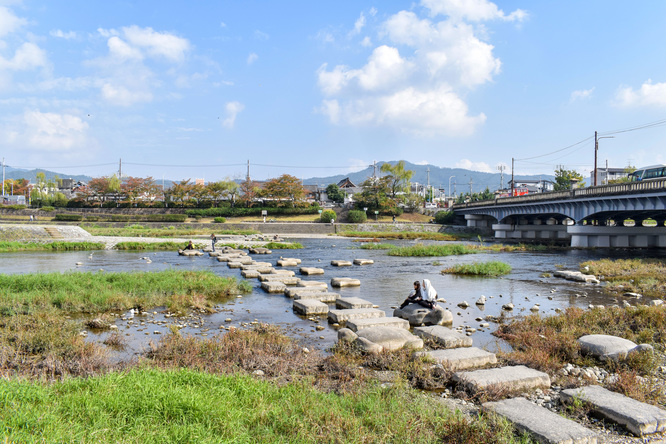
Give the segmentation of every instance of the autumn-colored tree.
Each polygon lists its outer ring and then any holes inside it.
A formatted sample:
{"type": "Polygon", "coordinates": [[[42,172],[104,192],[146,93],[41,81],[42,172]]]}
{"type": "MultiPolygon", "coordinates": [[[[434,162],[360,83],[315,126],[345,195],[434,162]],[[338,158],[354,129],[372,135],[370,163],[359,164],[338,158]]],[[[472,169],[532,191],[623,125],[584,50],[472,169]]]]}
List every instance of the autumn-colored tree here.
{"type": "Polygon", "coordinates": [[[28,190],[29,180],[22,178],[18,179],[5,179],[4,194],[22,195],[26,195],[28,190]]]}
{"type": "Polygon", "coordinates": [[[268,181],[263,185],[262,192],[262,196],[272,199],[283,200],[289,200],[293,202],[299,201],[303,199],[306,191],[302,184],[301,180],[294,176],[288,174],[284,174],[279,177],[268,181]]]}
{"type": "Polygon", "coordinates": [[[125,178],[120,186],[120,191],[129,201],[134,202],[140,197],[146,196],[152,200],[152,198],[159,190],[152,177],[142,178],[129,176],[125,178]]]}
{"type": "Polygon", "coordinates": [[[213,200],[216,206],[218,205],[219,201],[226,199],[233,200],[237,193],[239,187],[237,183],[231,180],[223,180],[225,181],[212,182],[207,185],[208,196],[213,200]]]}
{"type": "Polygon", "coordinates": [[[257,196],[258,197],[259,188],[257,182],[253,181],[248,177],[245,181],[240,184],[240,192],[239,201],[241,201],[245,207],[250,207],[257,196]]]}
{"type": "Polygon", "coordinates": [[[169,200],[175,203],[180,203],[182,206],[188,198],[193,186],[190,182],[190,178],[173,184],[168,190],[165,190],[165,200],[169,200]]]}

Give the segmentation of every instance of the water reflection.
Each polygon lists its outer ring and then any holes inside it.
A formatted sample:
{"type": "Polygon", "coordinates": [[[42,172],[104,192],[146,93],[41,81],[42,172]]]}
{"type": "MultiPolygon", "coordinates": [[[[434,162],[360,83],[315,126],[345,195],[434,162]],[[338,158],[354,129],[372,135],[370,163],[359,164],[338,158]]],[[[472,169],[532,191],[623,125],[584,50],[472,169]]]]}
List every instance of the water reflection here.
{"type": "MultiPolygon", "coordinates": [[[[516,306],[512,312],[504,312],[508,318],[528,314],[535,304],[539,304],[540,313],[547,315],[570,306],[607,305],[618,303],[617,299],[604,295],[600,286],[576,283],[554,278],[541,278],[542,273],[551,273],[560,268],[577,270],[580,262],[598,258],[663,257],[663,251],[601,250],[574,250],[531,253],[485,253],[437,258],[413,258],[391,257],[383,250],[360,250],[360,244],[350,239],[294,239],[306,247],[302,250],[279,250],[269,255],[254,256],[256,260],[274,263],[281,257],[296,257],[302,260],[301,266],[319,267],[325,270],[324,276],[302,276],[303,279],[329,282],[334,276],[361,279],[362,286],[335,290],[343,297],[354,296],[369,300],[391,315],[394,307],[400,303],[411,290],[413,281],[428,278],[446,302],[442,305],[453,312],[454,326],[465,325],[478,329],[473,335],[475,345],[496,350],[499,344],[491,334],[494,324],[487,328],[480,328],[486,316],[498,316],[503,312],[501,306],[510,302],[516,306]],[[512,272],[503,278],[477,278],[443,275],[439,271],[455,264],[475,262],[497,260],[511,264],[512,272]],[[330,266],[331,259],[352,260],[358,258],[374,259],[374,265],[339,267],[330,266]],[[474,304],[484,294],[488,300],[484,306],[474,304]],[[471,305],[464,309],[457,306],[465,300],[471,305]]],[[[6,253],[0,256],[0,269],[4,273],[63,272],[70,271],[156,271],[168,269],[209,270],[218,275],[240,277],[240,270],[228,268],[226,264],[206,255],[201,257],[182,257],[173,252],[130,252],[109,250],[95,252],[90,259],[90,252],[32,252],[6,253]],[[149,256],[152,264],[140,258],[149,256]]],[[[252,293],[220,305],[218,313],[189,320],[187,327],[182,328],[183,333],[209,336],[224,332],[220,327],[240,326],[254,322],[265,322],[282,326],[289,334],[302,340],[307,346],[326,349],[333,345],[338,336],[323,316],[313,322],[292,312],[292,300],[284,296],[264,293],[257,280],[251,280],[254,288],[252,293]],[[319,332],[316,326],[325,326],[319,332]]],[[[117,320],[118,329],[129,341],[128,350],[122,356],[126,358],[169,332],[168,324],[187,320],[166,319],[161,309],[153,309],[142,319],[136,317],[133,322],[117,320]]],[[[92,340],[103,340],[106,334],[88,336],[92,340]]],[[[393,241],[398,245],[410,245],[414,241],[393,241]]]]}

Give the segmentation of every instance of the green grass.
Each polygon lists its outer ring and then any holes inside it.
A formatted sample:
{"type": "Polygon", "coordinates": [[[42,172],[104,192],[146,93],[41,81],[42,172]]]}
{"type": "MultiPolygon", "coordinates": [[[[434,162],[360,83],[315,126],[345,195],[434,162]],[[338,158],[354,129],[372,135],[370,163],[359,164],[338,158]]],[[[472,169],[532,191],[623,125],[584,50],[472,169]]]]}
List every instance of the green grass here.
{"type": "Polygon", "coordinates": [[[618,260],[602,259],[603,260],[590,261],[580,264],[581,269],[585,269],[587,273],[603,276],[606,283],[605,289],[613,293],[620,294],[624,292],[633,292],[640,293],[645,297],[662,298],[666,291],[666,259],[622,259],[618,260]]]}
{"type": "Polygon", "coordinates": [[[159,228],[149,228],[139,225],[134,225],[120,228],[112,227],[101,227],[94,225],[88,225],[84,224],[80,226],[92,235],[97,236],[152,237],[164,238],[175,237],[187,237],[195,235],[210,235],[212,229],[217,235],[245,235],[258,234],[258,232],[253,230],[219,230],[217,226],[214,228],[206,228],[198,229],[185,226],[171,226],[159,228]]]}
{"type": "Polygon", "coordinates": [[[491,416],[482,415],[480,419],[470,420],[459,413],[450,412],[435,401],[410,390],[399,387],[386,389],[375,384],[359,391],[342,395],[314,390],[309,381],[279,385],[238,375],[223,376],[185,370],[164,371],[143,369],[124,372],[117,372],[93,378],[79,378],[51,384],[10,380],[0,385],[0,430],[8,442],[152,443],[175,442],[209,443],[230,442],[238,443],[401,442],[438,443],[502,443],[517,442],[508,423],[491,416]]]}
{"type": "Polygon", "coordinates": [[[106,247],[103,243],[87,242],[66,242],[62,241],[44,242],[15,242],[5,241],[0,243],[0,252],[33,251],[55,251],[94,250],[102,250],[106,247]]]}
{"type": "Polygon", "coordinates": [[[396,231],[376,232],[355,231],[351,230],[349,231],[342,231],[338,233],[338,235],[348,237],[387,239],[419,239],[428,240],[453,241],[470,238],[471,236],[463,233],[454,235],[452,234],[433,232],[396,231]]]}
{"type": "Polygon", "coordinates": [[[396,246],[391,244],[383,243],[367,243],[365,244],[364,244],[359,247],[360,249],[371,250],[389,250],[395,248],[396,248],[396,246]]]}
{"type": "Polygon", "coordinates": [[[210,272],[198,271],[182,271],[169,270],[157,272],[78,273],[79,272],[8,275],[0,274],[0,314],[7,314],[23,313],[30,314],[55,310],[68,313],[98,313],[116,310],[124,310],[138,306],[149,308],[165,305],[175,312],[182,312],[191,308],[208,309],[216,302],[223,300],[239,293],[248,293],[251,289],[250,284],[244,281],[239,283],[235,278],[222,278],[210,272]]]}
{"type": "Polygon", "coordinates": [[[403,247],[398,247],[388,250],[388,256],[417,257],[434,257],[469,254],[473,254],[478,252],[471,248],[461,244],[437,245],[432,245],[416,244],[418,245],[403,247]]]}
{"type": "MultiPolygon", "coordinates": [[[[115,245],[114,249],[121,250],[140,250],[163,251],[176,251],[184,248],[186,244],[179,242],[173,242],[169,241],[161,242],[131,242],[120,242],[115,245]]],[[[197,243],[193,245],[198,249],[204,248],[204,244],[197,243]]]]}
{"type": "Polygon", "coordinates": [[[290,242],[286,243],[276,242],[270,242],[262,246],[266,248],[273,250],[284,249],[304,249],[303,245],[297,242],[290,242]]]}
{"type": "Polygon", "coordinates": [[[469,264],[459,264],[449,268],[442,270],[442,273],[476,276],[498,276],[505,275],[511,272],[511,265],[497,261],[490,261],[488,262],[476,262],[469,264]]]}

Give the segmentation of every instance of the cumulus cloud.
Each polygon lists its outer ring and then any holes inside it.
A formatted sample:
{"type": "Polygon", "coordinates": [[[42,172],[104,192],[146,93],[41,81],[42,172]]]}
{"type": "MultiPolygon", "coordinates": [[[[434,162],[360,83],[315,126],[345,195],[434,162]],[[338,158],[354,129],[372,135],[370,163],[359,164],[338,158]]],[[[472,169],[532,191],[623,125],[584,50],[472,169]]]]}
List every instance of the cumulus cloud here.
{"type": "Polygon", "coordinates": [[[365,25],[366,23],[365,15],[364,15],[362,11],[359,17],[355,22],[353,32],[352,30],[351,35],[355,35],[359,34],[365,25]]]}
{"type": "Polygon", "coordinates": [[[225,118],[222,122],[222,126],[226,128],[231,129],[234,127],[236,118],[239,113],[244,110],[244,105],[239,102],[236,101],[232,102],[228,102],[225,106],[225,118]]]}
{"type": "MultiPolygon", "coordinates": [[[[379,25],[377,36],[379,45],[373,49],[362,66],[354,67],[341,64],[330,66],[324,63],[317,71],[318,86],[325,97],[317,111],[329,117],[331,123],[360,125],[391,126],[410,133],[426,135],[444,134],[462,136],[471,134],[487,119],[483,113],[471,114],[465,101],[465,96],[479,86],[491,82],[501,69],[501,61],[493,53],[494,48],[485,37],[488,33],[478,22],[493,20],[523,20],[524,13],[517,11],[508,15],[486,0],[474,0],[470,2],[460,2],[456,0],[422,0],[422,4],[430,16],[420,17],[415,10],[398,12],[389,17],[379,25]],[[447,15],[442,19],[435,19],[439,15],[447,15]]],[[[365,38],[360,46],[371,45],[371,39],[365,38]]],[[[355,29],[362,29],[358,20],[355,29]]]]}
{"type": "Polygon", "coordinates": [[[101,96],[107,101],[112,104],[120,106],[130,106],[138,103],[149,102],[153,99],[152,93],[148,90],[139,88],[135,88],[131,89],[123,85],[106,83],[101,86],[101,96]]]}
{"type": "Polygon", "coordinates": [[[573,102],[579,100],[587,99],[591,97],[593,92],[595,88],[590,88],[592,89],[582,90],[577,90],[572,92],[570,98],[570,102],[573,102]]]}
{"type": "Polygon", "coordinates": [[[467,159],[462,159],[456,163],[455,167],[475,171],[491,173],[493,172],[492,168],[487,163],[483,162],[473,162],[467,159]]]}
{"type": "Polygon", "coordinates": [[[250,53],[247,58],[247,64],[250,65],[254,63],[258,58],[258,55],[255,53],[250,53]]]}
{"type": "Polygon", "coordinates": [[[0,37],[3,37],[12,33],[16,31],[27,23],[25,19],[17,17],[11,10],[4,6],[0,6],[0,37]]]}
{"type": "Polygon", "coordinates": [[[507,15],[493,3],[486,0],[422,0],[421,4],[430,10],[430,16],[445,15],[457,20],[466,20],[474,22],[487,21],[491,20],[520,21],[524,20],[527,16],[526,12],[519,9],[507,15]]]}
{"type": "Polygon", "coordinates": [[[50,35],[54,37],[66,39],[66,40],[75,39],[77,36],[76,32],[73,31],[65,32],[59,29],[55,30],[51,30],[50,35]]]}
{"type": "Polygon", "coordinates": [[[153,57],[162,57],[173,62],[180,62],[184,60],[186,52],[191,48],[188,40],[165,32],[157,32],[150,28],[141,28],[137,26],[131,26],[123,28],[124,35],[128,42],[138,48],[140,48],[153,57]]]}
{"type": "Polygon", "coordinates": [[[616,95],[616,100],[619,106],[630,107],[652,106],[657,107],[666,107],[666,83],[652,83],[652,79],[648,79],[640,88],[636,89],[629,87],[624,87],[619,89],[616,95]]]}
{"type": "Polygon", "coordinates": [[[24,112],[23,121],[23,134],[16,135],[27,145],[27,149],[44,152],[69,152],[78,149],[84,148],[87,137],[88,123],[84,122],[80,117],[70,114],[61,114],[49,112],[44,113],[37,110],[33,110],[24,112]]]}
{"type": "Polygon", "coordinates": [[[0,69],[3,69],[15,71],[22,71],[46,66],[47,60],[45,52],[35,44],[27,42],[19,46],[11,59],[7,59],[0,57],[0,69]]]}

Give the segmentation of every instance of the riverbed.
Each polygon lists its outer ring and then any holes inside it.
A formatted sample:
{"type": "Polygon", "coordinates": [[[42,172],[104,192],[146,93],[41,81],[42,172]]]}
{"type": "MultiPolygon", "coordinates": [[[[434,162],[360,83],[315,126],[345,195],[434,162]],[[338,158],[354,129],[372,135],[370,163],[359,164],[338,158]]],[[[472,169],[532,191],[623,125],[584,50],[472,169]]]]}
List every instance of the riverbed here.
{"type": "MultiPolygon", "coordinates": [[[[281,257],[295,257],[303,261],[299,267],[291,267],[301,279],[330,282],[335,276],[359,279],[362,286],[333,290],[343,297],[359,297],[370,301],[391,316],[394,308],[407,296],[415,280],[430,279],[442,300],[441,305],[453,312],[453,327],[468,326],[477,330],[472,334],[475,345],[494,351],[507,347],[491,335],[496,324],[485,327],[486,317],[503,316],[508,319],[531,313],[537,303],[539,313],[547,316],[571,306],[586,308],[590,305],[605,305],[622,304],[623,297],[609,297],[603,291],[603,285],[576,283],[557,278],[543,276],[560,269],[577,270],[582,261],[604,258],[665,257],[664,252],[659,250],[598,249],[594,250],[557,250],[541,252],[483,253],[460,256],[436,257],[392,257],[384,250],[360,250],[362,244],[347,238],[294,238],[305,247],[300,250],[276,250],[270,255],[255,255],[254,260],[275,263],[281,257]],[[461,277],[441,273],[442,269],[461,263],[482,262],[491,260],[503,261],[511,265],[512,273],[500,278],[461,277]],[[361,258],[374,260],[372,265],[337,267],[331,265],[332,260],[352,260],[361,258]],[[300,276],[298,270],[300,266],[324,268],[324,276],[300,276]],[[483,294],[486,298],[485,306],[474,304],[483,294]],[[512,311],[503,310],[502,306],[511,302],[515,307],[512,311]],[[457,305],[464,301],[470,305],[464,309],[457,305]]],[[[117,359],[129,359],[170,331],[169,324],[180,324],[181,333],[207,337],[223,333],[230,327],[245,328],[260,322],[280,325],[287,334],[299,339],[306,347],[323,350],[330,348],[337,339],[337,332],[324,317],[307,318],[293,313],[291,299],[282,295],[268,294],[261,289],[258,281],[252,278],[253,292],[217,306],[217,313],[183,319],[166,317],[164,310],[158,307],[147,310],[145,315],[117,314],[116,325],[128,343],[125,351],[115,353],[117,359]]],[[[239,269],[231,269],[207,254],[199,257],[183,257],[174,252],[136,252],[101,250],[93,252],[21,252],[0,254],[0,269],[4,273],[63,272],[68,271],[102,272],[107,271],[156,271],[168,269],[209,270],[218,275],[241,278],[239,269]]],[[[103,341],[109,332],[86,332],[90,341],[103,341]]],[[[416,241],[389,241],[398,246],[412,245],[416,241]]],[[[640,302],[630,297],[625,299],[633,305],[640,302]]]]}

